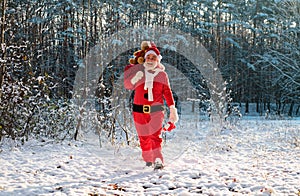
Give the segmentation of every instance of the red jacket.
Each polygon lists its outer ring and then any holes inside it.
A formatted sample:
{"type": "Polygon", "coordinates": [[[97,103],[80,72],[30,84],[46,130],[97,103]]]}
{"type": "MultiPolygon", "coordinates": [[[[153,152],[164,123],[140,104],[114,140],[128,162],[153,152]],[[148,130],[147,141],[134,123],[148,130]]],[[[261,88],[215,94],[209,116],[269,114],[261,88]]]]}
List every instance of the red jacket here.
{"type": "Polygon", "coordinates": [[[166,72],[165,73],[164,68],[162,65],[158,65],[161,70],[154,78],[152,93],[153,91],[153,101],[148,101],[147,94],[148,94],[148,90],[144,90],[145,78],[145,69],[144,65],[140,64],[135,65],[131,64],[125,67],[124,76],[124,84],[125,88],[131,90],[135,90],[134,100],[134,104],[143,105],[153,105],[164,104],[163,99],[165,99],[168,106],[174,105],[174,100],[170,86],[168,76],[166,72]],[[131,80],[135,75],[138,71],[142,71],[144,74],[143,78],[140,80],[134,85],[131,82],[131,80]]]}

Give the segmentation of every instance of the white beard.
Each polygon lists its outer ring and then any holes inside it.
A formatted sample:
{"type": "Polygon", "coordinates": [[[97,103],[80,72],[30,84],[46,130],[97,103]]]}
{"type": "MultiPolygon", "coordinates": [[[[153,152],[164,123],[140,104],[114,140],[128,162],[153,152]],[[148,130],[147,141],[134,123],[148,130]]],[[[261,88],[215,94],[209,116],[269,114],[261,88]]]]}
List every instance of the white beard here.
{"type": "Polygon", "coordinates": [[[158,63],[156,62],[145,62],[144,65],[147,71],[148,70],[153,70],[157,67],[158,63]]]}

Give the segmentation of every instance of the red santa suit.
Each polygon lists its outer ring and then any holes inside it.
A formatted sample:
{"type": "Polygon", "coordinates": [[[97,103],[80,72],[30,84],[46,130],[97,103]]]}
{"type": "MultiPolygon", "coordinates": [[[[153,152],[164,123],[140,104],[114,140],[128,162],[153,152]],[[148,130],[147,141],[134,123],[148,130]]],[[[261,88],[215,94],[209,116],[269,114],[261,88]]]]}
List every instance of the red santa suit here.
{"type": "Polygon", "coordinates": [[[161,133],[163,124],[164,116],[163,106],[165,99],[167,106],[174,106],[174,99],[171,90],[167,73],[166,74],[164,66],[159,63],[153,70],[147,70],[144,64],[133,64],[126,66],[124,73],[124,85],[126,89],[133,90],[135,91],[134,99],[133,104],[133,117],[135,125],[138,135],[142,152],[142,156],[145,162],[150,162],[154,163],[156,158],[160,158],[163,163],[162,149],[161,146],[162,142],[161,133]],[[138,72],[141,73],[139,80],[133,85],[132,79],[136,76],[138,72]]]}

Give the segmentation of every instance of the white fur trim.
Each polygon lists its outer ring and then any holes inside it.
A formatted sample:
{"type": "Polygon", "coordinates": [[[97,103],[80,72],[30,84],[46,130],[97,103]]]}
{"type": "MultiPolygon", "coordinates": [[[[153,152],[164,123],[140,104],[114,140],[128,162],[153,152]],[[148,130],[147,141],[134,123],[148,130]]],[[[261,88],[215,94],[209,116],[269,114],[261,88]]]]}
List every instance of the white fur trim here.
{"type": "Polygon", "coordinates": [[[162,57],[161,55],[157,55],[155,51],[151,50],[150,50],[146,52],[144,56],[145,59],[149,54],[152,54],[158,57],[159,61],[161,61],[162,57]]]}

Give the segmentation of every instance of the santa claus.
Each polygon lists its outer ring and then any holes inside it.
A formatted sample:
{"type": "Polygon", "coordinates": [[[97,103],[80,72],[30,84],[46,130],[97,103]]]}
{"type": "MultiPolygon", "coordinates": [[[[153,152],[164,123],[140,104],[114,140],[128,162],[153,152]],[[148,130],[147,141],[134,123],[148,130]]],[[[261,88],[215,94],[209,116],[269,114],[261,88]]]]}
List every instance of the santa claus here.
{"type": "Polygon", "coordinates": [[[134,90],[135,92],[133,103],[133,117],[140,144],[143,159],[146,163],[146,166],[153,166],[157,169],[162,169],[163,167],[162,143],[161,132],[165,130],[171,131],[175,126],[175,124],[178,120],[178,116],[167,73],[165,71],[165,67],[160,62],[162,58],[160,52],[153,42],[148,42],[149,46],[145,51],[144,59],[146,60],[141,64],[130,64],[125,67],[124,76],[124,85],[126,89],[134,90]],[[170,110],[169,122],[163,130],[164,110],[164,99],[170,110]]]}

